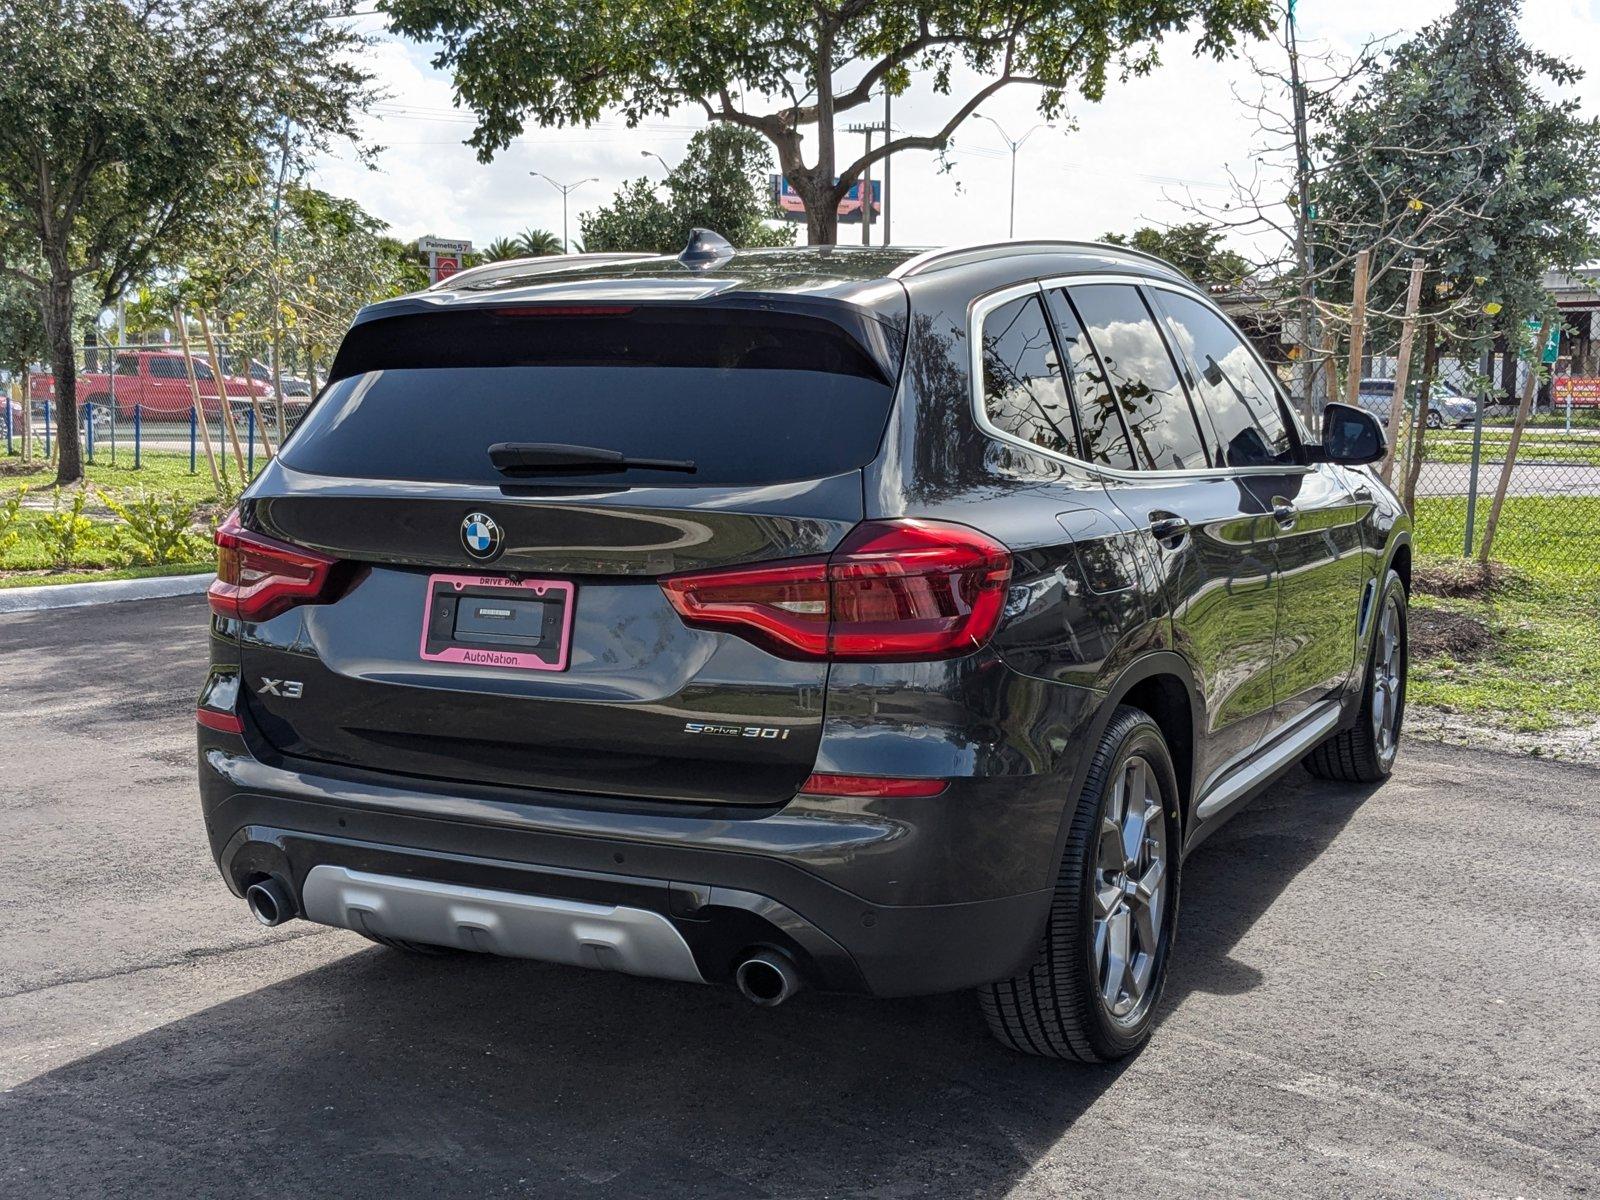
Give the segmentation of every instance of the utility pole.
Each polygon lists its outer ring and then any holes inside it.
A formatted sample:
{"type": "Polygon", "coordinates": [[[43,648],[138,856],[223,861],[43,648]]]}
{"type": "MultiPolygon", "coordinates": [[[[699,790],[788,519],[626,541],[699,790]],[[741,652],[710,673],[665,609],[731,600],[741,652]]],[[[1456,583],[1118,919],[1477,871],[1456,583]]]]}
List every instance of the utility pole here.
{"type": "Polygon", "coordinates": [[[273,203],[271,240],[272,252],[270,287],[272,315],[271,364],[275,402],[275,416],[279,445],[284,440],[285,426],[281,366],[282,315],[280,246],[281,236],[281,209],[289,154],[290,120],[284,118],[280,146],[280,162],[273,203]]]}
{"type": "Polygon", "coordinates": [[[1316,373],[1312,350],[1317,341],[1313,327],[1315,308],[1314,251],[1311,244],[1309,226],[1315,217],[1310,194],[1310,160],[1304,88],[1300,78],[1295,23],[1295,0],[1287,0],[1285,41],[1289,60],[1296,160],[1297,215],[1295,226],[1296,263],[1301,277],[1299,304],[1300,314],[1301,375],[1303,380],[1302,403],[1313,428],[1320,428],[1321,406],[1314,397],[1316,373]]]}
{"type": "Polygon", "coordinates": [[[530,176],[541,178],[555,187],[561,192],[563,201],[563,228],[562,233],[563,253],[570,253],[570,242],[568,234],[568,198],[571,193],[588,182],[598,182],[598,178],[590,177],[568,184],[563,184],[536,170],[529,170],[530,176]]]}
{"type": "MultiPolygon", "coordinates": [[[[883,245],[888,246],[891,242],[891,232],[890,215],[892,154],[886,154],[883,161],[884,168],[883,177],[883,245]]],[[[886,86],[884,96],[884,119],[883,126],[887,146],[892,136],[892,95],[886,86]]]]}
{"type": "Polygon", "coordinates": [[[1010,148],[1011,156],[1010,195],[1008,230],[1008,238],[1015,238],[1015,208],[1018,152],[1023,144],[1036,132],[1042,128],[1055,129],[1054,123],[1042,123],[1034,126],[1018,139],[1011,139],[999,122],[992,118],[976,112],[971,115],[988,121],[995,126],[1000,135],[1010,148]]]}
{"type": "MultiPolygon", "coordinates": [[[[864,246],[871,244],[872,206],[872,174],[870,164],[864,171],[860,183],[862,199],[862,242],[864,246]]],[[[871,155],[873,135],[881,130],[884,134],[886,142],[889,136],[887,123],[882,124],[862,123],[847,126],[847,132],[865,135],[865,148],[867,155],[871,155]]]]}

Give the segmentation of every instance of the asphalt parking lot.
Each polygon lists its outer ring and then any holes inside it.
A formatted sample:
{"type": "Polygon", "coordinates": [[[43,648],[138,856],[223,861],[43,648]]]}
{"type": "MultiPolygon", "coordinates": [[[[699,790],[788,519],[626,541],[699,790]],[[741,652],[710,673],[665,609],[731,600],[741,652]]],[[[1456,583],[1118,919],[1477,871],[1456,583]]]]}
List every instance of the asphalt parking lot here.
{"type": "Polygon", "coordinates": [[[1600,774],[1589,768],[1417,745],[1405,748],[1396,778],[1377,792],[1348,791],[1291,775],[1209,842],[1186,866],[1178,953],[1161,1026],[1145,1054],[1115,1070],[1089,1070],[1017,1057],[991,1041],[967,995],[885,1003],[807,993],[777,1011],[753,1009],[730,992],[502,960],[416,961],[301,922],[263,931],[225,890],[206,854],[193,783],[192,702],[203,656],[204,600],[189,598],[0,617],[0,1196],[672,1196],[1547,1196],[1600,1193],[1600,774]]]}

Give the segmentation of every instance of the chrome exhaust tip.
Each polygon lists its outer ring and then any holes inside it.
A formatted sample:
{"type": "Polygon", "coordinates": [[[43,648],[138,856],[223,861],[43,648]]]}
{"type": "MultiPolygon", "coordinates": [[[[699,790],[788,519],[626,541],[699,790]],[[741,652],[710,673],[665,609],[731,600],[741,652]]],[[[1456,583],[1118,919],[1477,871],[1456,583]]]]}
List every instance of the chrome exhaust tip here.
{"type": "Polygon", "coordinates": [[[774,1007],[783,1003],[801,989],[803,982],[797,969],[786,954],[769,950],[755,954],[739,963],[735,973],[735,982],[741,994],[753,1004],[763,1007],[774,1007]]]}
{"type": "Polygon", "coordinates": [[[276,879],[269,878],[253,884],[246,890],[245,898],[251,913],[260,924],[266,927],[272,927],[282,924],[296,915],[294,902],[286,886],[276,879]]]}

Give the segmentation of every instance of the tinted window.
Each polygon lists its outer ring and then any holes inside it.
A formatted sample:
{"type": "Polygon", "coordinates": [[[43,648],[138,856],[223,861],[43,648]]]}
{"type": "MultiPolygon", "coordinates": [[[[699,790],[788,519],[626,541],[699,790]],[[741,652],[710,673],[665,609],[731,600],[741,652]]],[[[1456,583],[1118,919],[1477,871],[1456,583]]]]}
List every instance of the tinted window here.
{"type": "Polygon", "coordinates": [[[1090,462],[1118,469],[1132,469],[1135,465],[1127,440],[1115,397],[1076,316],[1060,290],[1050,292],[1050,307],[1056,333],[1066,359],[1066,367],[1082,437],[1084,458],[1090,462]]]}
{"type": "Polygon", "coordinates": [[[1024,441],[1061,454],[1078,455],[1074,422],[1051,336],[1037,295],[1020,297],[989,312],[982,321],[984,410],[995,427],[1024,441]]]}
{"type": "Polygon", "coordinates": [[[556,482],[630,486],[714,486],[755,485],[827,476],[863,466],[877,454],[892,395],[883,370],[851,335],[831,321],[784,312],[674,307],[537,315],[522,309],[394,317],[355,327],[340,348],[329,385],[283,449],[286,465],[322,475],[477,483],[506,481],[490,462],[487,448],[498,441],[560,443],[619,451],[630,457],[694,460],[696,474],[646,470],[546,477],[556,482]]]}
{"type": "Polygon", "coordinates": [[[149,360],[149,372],[152,376],[164,378],[186,378],[183,363],[176,357],[154,357],[149,360]]]}
{"type": "Polygon", "coordinates": [[[1155,300],[1165,311],[1174,347],[1191,365],[1200,402],[1210,418],[1215,440],[1211,453],[1215,464],[1239,467],[1288,464],[1295,461],[1294,449],[1279,406],[1275,386],[1263,367],[1222,317],[1200,302],[1179,294],[1160,290],[1155,300]]]}
{"type": "Polygon", "coordinates": [[[138,359],[130,355],[120,355],[116,360],[115,373],[120,376],[136,376],[138,372],[138,359]]]}
{"type": "Polygon", "coordinates": [[[1393,394],[1394,386],[1394,380],[1363,380],[1359,387],[1359,392],[1375,395],[1389,396],[1393,394]]]}
{"type": "Polygon", "coordinates": [[[1073,287],[1068,291],[1118,398],[1128,433],[1140,463],[1148,469],[1189,470],[1207,467],[1208,463],[1194,416],[1158,329],[1136,288],[1114,284],[1073,287]]]}

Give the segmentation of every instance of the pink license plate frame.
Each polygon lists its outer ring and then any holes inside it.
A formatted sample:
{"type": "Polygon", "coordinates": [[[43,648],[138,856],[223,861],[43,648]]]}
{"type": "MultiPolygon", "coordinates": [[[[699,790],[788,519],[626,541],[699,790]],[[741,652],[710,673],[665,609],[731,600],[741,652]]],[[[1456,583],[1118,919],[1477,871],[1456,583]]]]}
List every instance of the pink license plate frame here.
{"type": "Polygon", "coordinates": [[[569,662],[576,587],[572,582],[560,580],[511,579],[504,576],[437,574],[429,577],[419,652],[423,660],[524,670],[565,671],[569,662]],[[432,652],[427,649],[436,593],[440,584],[450,585],[457,594],[469,589],[499,589],[531,593],[536,599],[559,594],[563,605],[559,646],[554,660],[550,661],[530,653],[493,647],[473,647],[454,645],[432,652]]]}

